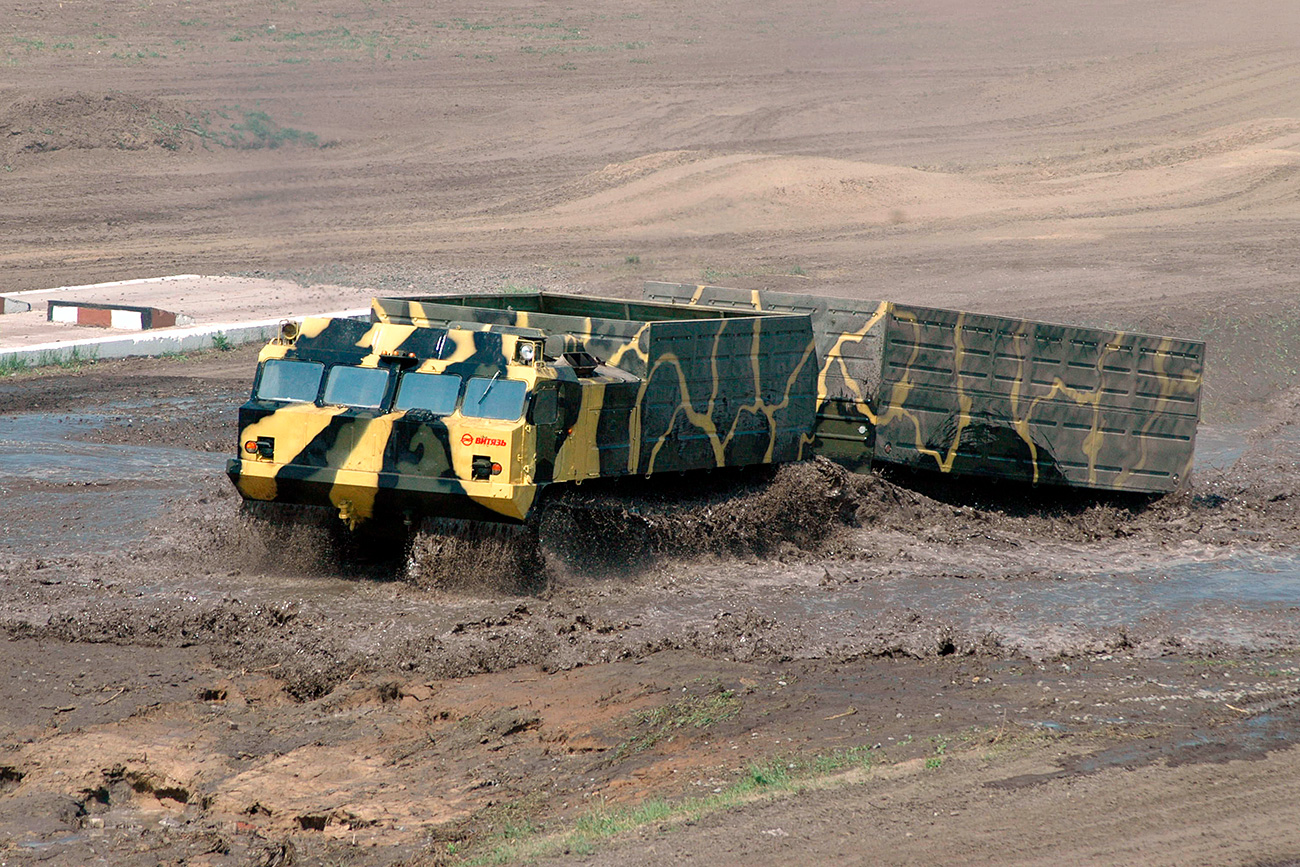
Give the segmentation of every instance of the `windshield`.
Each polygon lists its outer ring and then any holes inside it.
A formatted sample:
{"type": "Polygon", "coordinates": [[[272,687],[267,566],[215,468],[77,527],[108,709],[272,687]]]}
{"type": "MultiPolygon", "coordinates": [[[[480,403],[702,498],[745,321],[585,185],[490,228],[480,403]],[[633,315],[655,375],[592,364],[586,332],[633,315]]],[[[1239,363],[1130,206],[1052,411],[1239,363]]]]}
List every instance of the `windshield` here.
{"type": "Polygon", "coordinates": [[[375,368],[362,368],[336,364],[329,372],[324,393],[324,402],[328,404],[338,404],[358,407],[377,408],[382,404],[387,389],[388,371],[375,368]]]}
{"type": "Polygon", "coordinates": [[[283,360],[269,360],[264,365],[255,395],[257,399],[302,402],[315,402],[324,368],[321,363],[283,360]]]}
{"type": "Polygon", "coordinates": [[[475,377],[468,381],[462,406],[462,415],[470,417],[503,420],[516,420],[522,415],[527,389],[526,383],[520,381],[504,379],[499,377],[491,378],[475,377]]]}
{"type": "Polygon", "coordinates": [[[398,410],[420,409],[439,415],[446,415],[454,412],[459,395],[461,380],[459,376],[439,374],[407,373],[401,377],[393,407],[398,410]]]}

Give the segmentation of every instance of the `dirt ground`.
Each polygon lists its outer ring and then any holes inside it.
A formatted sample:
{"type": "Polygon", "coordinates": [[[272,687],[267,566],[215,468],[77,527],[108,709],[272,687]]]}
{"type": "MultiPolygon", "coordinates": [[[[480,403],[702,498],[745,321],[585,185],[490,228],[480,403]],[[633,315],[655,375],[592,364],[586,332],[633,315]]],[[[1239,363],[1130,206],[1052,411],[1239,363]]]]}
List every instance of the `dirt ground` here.
{"type": "Polygon", "coordinates": [[[1206,402],[1193,490],[1154,502],[936,484],[926,477],[849,476],[818,464],[674,489],[594,491],[571,515],[622,513],[623,524],[571,520],[551,535],[546,581],[520,593],[489,581],[412,580],[408,557],[321,557],[339,539],[312,524],[272,532],[244,515],[221,473],[257,349],[15,375],[0,387],[0,864],[428,864],[533,860],[619,864],[710,862],[1288,864],[1300,859],[1300,430],[1300,275],[1293,249],[1300,217],[1300,21],[1288,2],[1043,2],[578,4],[225,3],[9,3],[0,19],[0,292],[178,273],[251,274],[398,293],[520,286],[630,296],[646,278],[813,291],[1178,334],[1209,342],[1206,402]]]}

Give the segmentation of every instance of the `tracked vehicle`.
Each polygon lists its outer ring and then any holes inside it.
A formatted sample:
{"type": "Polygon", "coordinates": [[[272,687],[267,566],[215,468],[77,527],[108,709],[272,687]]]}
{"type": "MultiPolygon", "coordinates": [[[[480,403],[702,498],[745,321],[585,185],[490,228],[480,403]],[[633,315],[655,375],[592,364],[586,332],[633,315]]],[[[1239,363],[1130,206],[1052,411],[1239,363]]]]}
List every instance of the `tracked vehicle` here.
{"type": "Polygon", "coordinates": [[[1093,489],[1159,493],[1177,489],[1190,471],[1199,408],[1203,344],[1171,338],[1103,331],[905,305],[651,282],[643,302],[542,293],[374,299],[369,320],[313,319],[289,325],[261,353],[251,398],[239,411],[240,454],[227,465],[230,477],[246,500],[326,506],[349,525],[439,517],[526,523],[546,488],[591,480],[783,463],[824,456],[857,470],[887,462],[954,475],[973,475],[1093,489]]]}
{"type": "Polygon", "coordinates": [[[240,410],[241,456],[229,463],[229,474],[246,499],[330,506],[351,526],[373,518],[434,516],[523,523],[546,486],[602,478],[794,461],[804,456],[815,413],[817,366],[810,318],[539,294],[374,300],[370,322],[307,318],[300,328],[291,325],[262,352],[251,398],[240,410]]]}

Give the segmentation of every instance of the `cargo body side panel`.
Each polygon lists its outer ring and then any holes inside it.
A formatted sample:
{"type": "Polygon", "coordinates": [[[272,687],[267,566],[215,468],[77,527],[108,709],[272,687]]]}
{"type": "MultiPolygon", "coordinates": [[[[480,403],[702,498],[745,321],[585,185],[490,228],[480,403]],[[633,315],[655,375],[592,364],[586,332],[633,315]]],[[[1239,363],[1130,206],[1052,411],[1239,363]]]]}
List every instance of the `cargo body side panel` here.
{"type": "Polygon", "coordinates": [[[656,322],[651,325],[647,342],[648,368],[632,426],[635,452],[628,457],[635,472],[646,474],[791,461],[804,458],[815,410],[816,362],[810,323],[806,316],[751,316],[702,322],[656,322]]]}
{"type": "Polygon", "coordinates": [[[867,471],[872,463],[875,441],[875,404],[880,385],[887,305],[883,302],[684,284],[652,282],[645,285],[645,297],[656,302],[699,306],[742,312],[786,313],[809,316],[812,325],[817,357],[816,409],[811,441],[802,456],[822,455],[856,471],[867,471]]]}
{"type": "Polygon", "coordinates": [[[1110,332],[928,308],[892,305],[888,319],[877,413],[877,460],[956,474],[1014,478],[1030,482],[1138,492],[1174,491],[1190,471],[1199,411],[1203,343],[1147,335],[1110,332]]]}
{"type": "Polygon", "coordinates": [[[1178,489],[1190,472],[1199,417],[1204,345],[1195,341],[1048,324],[1002,317],[897,304],[682,284],[648,283],[645,295],[655,301],[742,310],[805,311],[812,317],[819,358],[816,452],[859,470],[876,461],[950,473],[1111,490],[1158,493],[1178,489]]]}

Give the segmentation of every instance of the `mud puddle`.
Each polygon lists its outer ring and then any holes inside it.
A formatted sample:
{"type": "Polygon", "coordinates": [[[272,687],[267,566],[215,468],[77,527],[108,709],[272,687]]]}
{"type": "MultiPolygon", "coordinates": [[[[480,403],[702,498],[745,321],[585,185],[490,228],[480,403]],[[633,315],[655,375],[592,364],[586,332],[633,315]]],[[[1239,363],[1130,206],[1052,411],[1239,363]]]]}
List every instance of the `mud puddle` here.
{"type": "MultiPolygon", "coordinates": [[[[1215,425],[1203,424],[1197,429],[1194,468],[1199,471],[1227,470],[1259,443],[1255,429],[1250,425],[1215,425]]],[[[1300,452],[1300,426],[1285,424],[1272,431],[1268,439],[1271,445],[1296,446],[1293,451],[1300,452]]]]}
{"type": "Polygon", "coordinates": [[[908,577],[855,586],[856,592],[839,596],[827,606],[829,610],[913,610],[950,622],[969,635],[994,634],[1000,646],[1037,658],[1060,652],[1099,651],[1128,645],[1177,646],[1206,650],[1226,645],[1246,650],[1264,650],[1293,645],[1300,637],[1295,615],[1300,608],[1300,554],[1241,552],[1206,561],[1170,559],[1157,569],[1120,572],[1091,571],[1006,580],[998,577],[908,577]]]}
{"type": "Polygon", "coordinates": [[[607,587],[597,609],[604,620],[621,625],[624,641],[662,636],[667,625],[675,640],[729,658],[843,658],[899,655],[925,657],[958,654],[1044,659],[1119,652],[1156,656],[1169,652],[1270,651],[1300,644],[1300,554],[1239,552],[1212,559],[1167,562],[1158,569],[1123,572],[1096,571],[1019,576],[898,573],[889,578],[865,574],[857,563],[829,561],[806,566],[676,568],[654,588],[607,587]]]}
{"type": "Polygon", "coordinates": [[[0,417],[0,487],[6,502],[2,515],[3,531],[0,547],[14,553],[62,556],[90,550],[117,549],[149,537],[153,524],[180,501],[194,498],[207,479],[219,475],[224,467],[223,455],[158,445],[121,445],[91,441],[107,424],[110,415],[71,415],[48,413],[31,413],[0,417]]]}
{"type": "MultiPolygon", "coordinates": [[[[247,554],[257,541],[228,531],[238,522],[238,500],[222,477],[225,455],[172,445],[144,430],[135,442],[95,441],[105,425],[126,419],[185,417],[185,397],[105,403],[94,413],[23,413],[0,418],[0,487],[5,493],[3,550],[17,556],[72,556],[58,580],[97,584],[94,601],[57,590],[41,591],[13,609],[14,622],[35,626],[57,613],[67,622],[55,634],[68,639],[147,634],[151,640],[193,641],[195,628],[228,638],[227,628],[195,623],[199,608],[214,622],[248,613],[254,635],[271,612],[292,601],[297,650],[323,670],[369,669],[399,662],[446,674],[465,674],[529,662],[557,667],[643,656],[660,648],[687,648],[711,657],[743,660],[965,655],[1042,659],[1121,651],[1143,653],[1275,650],[1300,644],[1300,552],[1290,548],[1210,544],[1189,534],[1156,546],[1136,538],[1101,541],[1052,539],[1063,518],[1046,514],[1020,519],[989,511],[947,506],[869,478],[862,494],[910,517],[881,526],[868,516],[857,529],[844,526],[830,544],[774,546],[775,556],[737,555],[723,542],[712,551],[673,553],[685,543],[676,538],[652,560],[616,574],[580,569],[531,595],[441,587],[433,590],[295,568],[316,537],[277,542],[258,559],[247,554]],[[109,568],[102,554],[131,551],[109,568]],[[328,623],[330,640],[321,645],[314,631],[328,623]]],[[[740,508],[734,522],[784,537],[774,510],[798,511],[824,487],[844,492],[843,479],[809,468],[804,475],[720,499],[711,509],[740,508]],[[784,496],[798,488],[802,501],[784,496]]],[[[1214,460],[1230,461],[1250,436],[1221,430],[1203,441],[1214,460]]],[[[617,521],[588,543],[594,562],[617,521]]],[[[258,651],[257,663],[275,663],[271,644],[258,651]]]]}

